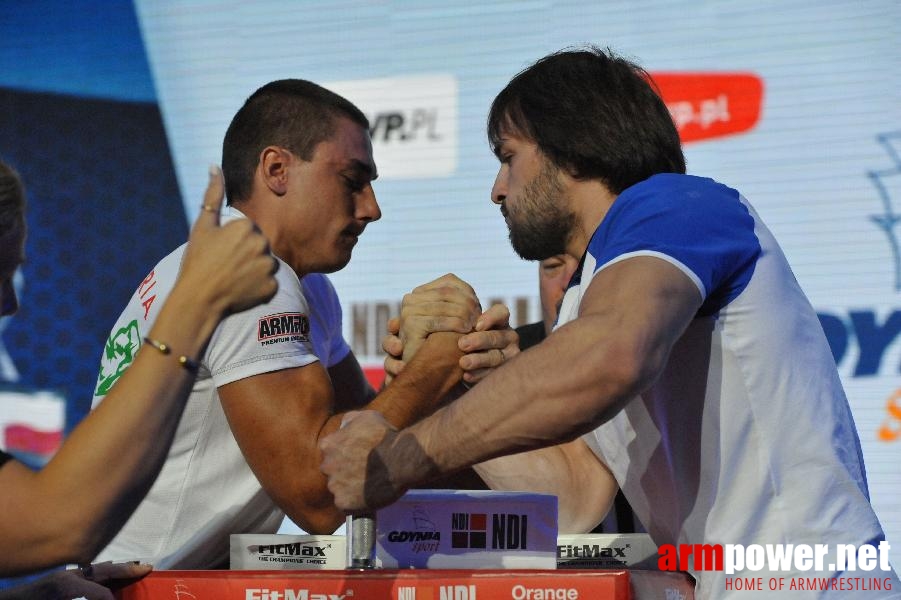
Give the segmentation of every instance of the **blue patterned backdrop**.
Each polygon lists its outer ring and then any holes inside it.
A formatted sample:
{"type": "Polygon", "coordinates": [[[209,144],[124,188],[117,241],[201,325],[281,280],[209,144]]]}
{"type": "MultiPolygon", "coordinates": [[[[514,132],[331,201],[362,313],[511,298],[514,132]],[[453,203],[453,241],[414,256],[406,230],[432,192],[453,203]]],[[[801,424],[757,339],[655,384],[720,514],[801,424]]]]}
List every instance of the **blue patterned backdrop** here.
{"type": "MultiPolygon", "coordinates": [[[[0,158],[18,170],[25,182],[29,204],[26,262],[22,269],[21,310],[0,327],[0,342],[18,371],[18,380],[0,380],[0,389],[54,390],[66,399],[66,429],[70,429],[89,409],[103,344],[119,312],[150,266],[187,238],[187,225],[140,32],[132,2],[119,0],[98,2],[39,0],[26,2],[0,1],[0,158]]],[[[21,580],[0,580],[0,590],[21,580]]]]}
{"type": "Polygon", "coordinates": [[[67,429],[89,409],[103,344],[121,308],[154,263],[187,238],[187,228],[158,107],[152,103],[119,101],[0,89],[0,156],[18,170],[26,184],[29,202],[27,242],[21,308],[4,330],[2,340],[20,374],[19,384],[40,389],[58,389],[67,399],[67,429]]]}

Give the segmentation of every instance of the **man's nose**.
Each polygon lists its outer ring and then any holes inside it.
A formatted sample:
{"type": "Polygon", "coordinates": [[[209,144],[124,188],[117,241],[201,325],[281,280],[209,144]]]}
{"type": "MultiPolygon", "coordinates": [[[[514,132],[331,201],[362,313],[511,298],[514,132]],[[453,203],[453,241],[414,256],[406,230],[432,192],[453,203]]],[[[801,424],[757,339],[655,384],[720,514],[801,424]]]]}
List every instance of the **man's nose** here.
{"type": "Polygon", "coordinates": [[[358,204],[356,217],[361,220],[366,221],[376,221],[381,218],[382,214],[375,195],[374,190],[370,184],[362,193],[362,199],[358,204]]]}
{"type": "Polygon", "coordinates": [[[507,188],[505,180],[503,176],[504,170],[502,166],[497,175],[491,191],[491,199],[493,203],[500,205],[505,201],[507,194],[507,188]]]}

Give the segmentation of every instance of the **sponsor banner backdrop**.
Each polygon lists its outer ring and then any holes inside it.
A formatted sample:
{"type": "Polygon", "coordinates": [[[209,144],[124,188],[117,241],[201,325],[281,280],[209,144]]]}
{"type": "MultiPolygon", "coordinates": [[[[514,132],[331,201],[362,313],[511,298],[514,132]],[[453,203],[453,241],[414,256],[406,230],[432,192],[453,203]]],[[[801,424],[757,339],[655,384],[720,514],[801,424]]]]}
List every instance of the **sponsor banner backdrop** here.
{"type": "Polygon", "coordinates": [[[848,393],[863,444],[873,502],[895,547],[892,562],[901,563],[901,342],[901,245],[897,232],[901,199],[901,76],[898,39],[901,3],[879,0],[857,3],[764,0],[752,3],[650,1],[589,3],[560,0],[544,2],[309,2],[290,12],[275,2],[177,1],[136,0],[137,10],[188,216],[192,218],[206,179],[198,164],[219,160],[222,136],[233,113],[253,90],[269,80],[300,76],[347,93],[372,119],[376,159],[382,176],[375,185],[384,216],[364,233],[349,267],[332,277],[344,304],[346,335],[361,360],[377,366],[383,325],[405,291],[451,270],[473,284],[485,305],[496,299],[510,304],[515,324],[539,319],[535,265],[518,260],[509,247],[506,228],[488,194],[498,166],[487,144],[484,127],[490,101],[516,72],[550,51],[585,42],[611,47],[639,61],[654,76],[684,138],[690,173],[712,177],[739,189],[757,209],[782,244],[798,278],[821,316],[848,393]]]}
{"type": "Polygon", "coordinates": [[[455,174],[457,163],[457,82],[454,76],[447,74],[431,75],[335,82],[322,82],[330,89],[349,99],[364,110],[370,123],[374,155],[377,159],[379,179],[387,179],[448,177],[455,174]]]}

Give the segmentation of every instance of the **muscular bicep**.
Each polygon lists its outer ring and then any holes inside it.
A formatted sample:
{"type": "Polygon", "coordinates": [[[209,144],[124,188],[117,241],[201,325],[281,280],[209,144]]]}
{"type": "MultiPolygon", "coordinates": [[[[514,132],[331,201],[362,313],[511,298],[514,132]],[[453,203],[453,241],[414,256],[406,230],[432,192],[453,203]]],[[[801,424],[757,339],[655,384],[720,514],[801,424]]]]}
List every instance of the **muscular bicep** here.
{"type": "Polygon", "coordinates": [[[320,459],[318,441],[333,413],[334,395],[328,375],[319,361],[305,366],[281,370],[249,377],[220,387],[219,392],[223,408],[234,436],[249,465],[271,498],[288,513],[291,518],[307,531],[320,533],[337,527],[342,517],[333,506],[331,494],[327,490],[325,478],[319,470],[320,459]]]}
{"type": "Polygon", "coordinates": [[[696,285],[681,269],[663,259],[647,256],[639,256],[624,260],[603,269],[595,275],[581,300],[577,322],[584,326],[590,321],[592,328],[599,337],[605,340],[607,351],[606,360],[615,362],[632,388],[629,392],[637,393],[654,381],[666,363],[670,351],[696,314],[703,300],[696,285]]]}

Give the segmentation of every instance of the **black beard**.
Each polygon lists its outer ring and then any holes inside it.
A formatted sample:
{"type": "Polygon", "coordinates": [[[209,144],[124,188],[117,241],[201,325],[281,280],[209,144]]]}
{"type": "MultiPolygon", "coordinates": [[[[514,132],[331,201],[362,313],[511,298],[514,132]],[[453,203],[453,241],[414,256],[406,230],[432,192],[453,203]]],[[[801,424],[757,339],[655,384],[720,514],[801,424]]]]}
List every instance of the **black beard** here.
{"type": "Polygon", "coordinates": [[[544,166],[540,172],[524,189],[516,213],[527,218],[521,221],[507,211],[509,232],[509,238],[514,251],[524,260],[543,260],[564,253],[575,223],[575,215],[567,210],[564,203],[564,193],[557,176],[557,169],[548,163],[544,166]]]}
{"type": "Polygon", "coordinates": [[[571,213],[567,215],[559,210],[557,215],[543,215],[538,219],[531,220],[527,223],[514,227],[510,226],[509,237],[513,249],[523,260],[544,260],[556,255],[565,253],[568,239],[574,223],[574,217],[571,213]]]}

